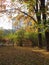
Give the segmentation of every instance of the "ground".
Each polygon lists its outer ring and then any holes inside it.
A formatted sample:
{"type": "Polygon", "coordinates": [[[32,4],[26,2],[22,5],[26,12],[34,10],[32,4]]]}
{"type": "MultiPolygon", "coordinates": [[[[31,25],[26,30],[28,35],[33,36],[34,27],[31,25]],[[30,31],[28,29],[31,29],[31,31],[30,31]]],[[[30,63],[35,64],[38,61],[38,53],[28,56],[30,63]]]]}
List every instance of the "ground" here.
{"type": "Polygon", "coordinates": [[[46,52],[46,50],[37,49],[26,47],[0,47],[0,65],[49,65],[49,52],[46,52]]]}

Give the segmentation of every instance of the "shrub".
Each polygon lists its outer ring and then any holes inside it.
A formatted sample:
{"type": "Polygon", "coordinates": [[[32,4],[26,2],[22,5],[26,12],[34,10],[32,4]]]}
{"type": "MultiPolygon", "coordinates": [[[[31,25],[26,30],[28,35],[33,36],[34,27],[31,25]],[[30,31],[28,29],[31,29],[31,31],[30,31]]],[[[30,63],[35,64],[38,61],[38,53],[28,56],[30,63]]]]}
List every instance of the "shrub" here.
{"type": "Polygon", "coordinates": [[[32,33],[26,32],[25,34],[25,38],[30,40],[32,42],[32,46],[37,46],[38,44],[38,38],[37,33],[33,33],[32,31],[32,33]]]}

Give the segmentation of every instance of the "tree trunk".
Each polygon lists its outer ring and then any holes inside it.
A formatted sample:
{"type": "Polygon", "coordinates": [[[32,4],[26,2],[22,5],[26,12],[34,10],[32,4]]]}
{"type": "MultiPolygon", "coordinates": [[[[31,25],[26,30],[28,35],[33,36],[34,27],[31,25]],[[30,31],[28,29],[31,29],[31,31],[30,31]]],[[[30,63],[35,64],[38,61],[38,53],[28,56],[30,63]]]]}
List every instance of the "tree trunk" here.
{"type": "Polygon", "coordinates": [[[40,0],[41,2],[41,6],[40,7],[42,15],[43,23],[45,26],[46,22],[46,11],[45,4],[45,0],[40,0]]]}
{"type": "Polygon", "coordinates": [[[40,28],[38,28],[38,44],[39,48],[42,48],[43,47],[42,42],[42,34],[40,32],[40,28]]]}
{"type": "MultiPolygon", "coordinates": [[[[41,0],[41,10],[43,18],[43,20],[44,26],[46,23],[46,12],[45,8],[46,10],[45,5],[45,0],[41,0]]],[[[45,35],[46,39],[46,43],[47,51],[49,51],[49,31],[47,30],[46,29],[45,35]]]]}
{"type": "Polygon", "coordinates": [[[47,42],[46,46],[48,52],[49,50],[49,32],[46,31],[45,33],[46,39],[46,44],[47,42]]]}
{"type": "MultiPolygon", "coordinates": [[[[38,0],[36,0],[36,9],[35,13],[36,11],[36,15],[38,23],[39,24],[41,24],[41,14],[39,9],[38,11],[38,0]]],[[[42,46],[42,36],[41,32],[40,34],[41,30],[42,29],[38,28],[38,44],[39,48],[42,48],[43,44],[42,46]]]]}
{"type": "Polygon", "coordinates": [[[20,46],[23,46],[22,37],[20,40],[20,46]]]}

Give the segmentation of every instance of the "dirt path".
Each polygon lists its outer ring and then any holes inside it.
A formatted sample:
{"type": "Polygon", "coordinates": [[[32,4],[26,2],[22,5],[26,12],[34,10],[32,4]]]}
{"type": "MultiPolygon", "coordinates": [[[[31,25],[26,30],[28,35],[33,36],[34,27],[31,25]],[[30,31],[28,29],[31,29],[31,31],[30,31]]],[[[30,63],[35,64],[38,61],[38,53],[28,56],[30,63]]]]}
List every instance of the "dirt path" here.
{"type": "Polygon", "coordinates": [[[45,55],[39,52],[36,52],[34,49],[34,52],[32,48],[18,47],[0,47],[0,65],[49,65],[49,54],[47,59],[45,56],[45,55]],[[46,59],[45,60],[45,58],[46,58],[46,59]]]}

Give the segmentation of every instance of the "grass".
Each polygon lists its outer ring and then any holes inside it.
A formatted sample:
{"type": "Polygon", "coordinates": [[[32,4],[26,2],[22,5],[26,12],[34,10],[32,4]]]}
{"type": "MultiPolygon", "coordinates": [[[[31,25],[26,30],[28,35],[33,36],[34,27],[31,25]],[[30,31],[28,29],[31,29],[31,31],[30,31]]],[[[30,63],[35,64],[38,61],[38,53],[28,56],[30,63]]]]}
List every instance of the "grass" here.
{"type": "Polygon", "coordinates": [[[44,50],[37,49],[25,47],[0,47],[0,65],[49,65],[49,52],[47,52],[44,50]]]}

